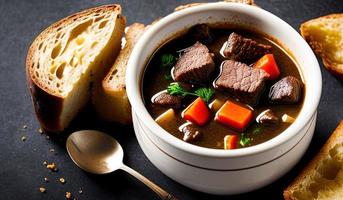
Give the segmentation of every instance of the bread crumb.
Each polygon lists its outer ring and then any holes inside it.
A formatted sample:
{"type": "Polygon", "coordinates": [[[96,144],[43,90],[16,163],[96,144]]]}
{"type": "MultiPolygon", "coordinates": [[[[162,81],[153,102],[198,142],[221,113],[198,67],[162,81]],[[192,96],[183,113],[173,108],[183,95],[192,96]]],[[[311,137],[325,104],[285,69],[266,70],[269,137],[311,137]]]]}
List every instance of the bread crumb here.
{"type": "Polygon", "coordinates": [[[22,136],[21,139],[22,141],[26,141],[27,139],[27,137],[26,136],[22,136]]]}
{"type": "Polygon", "coordinates": [[[43,132],[42,128],[39,128],[38,131],[40,134],[43,134],[43,132]]]}
{"type": "Polygon", "coordinates": [[[50,170],[55,172],[58,171],[57,165],[54,163],[50,163],[52,164],[47,164],[47,169],[51,169],[50,170]]]}
{"type": "Polygon", "coordinates": [[[70,192],[66,192],[66,196],[65,194],[66,199],[71,199],[71,195],[72,196],[70,192]]]}
{"type": "Polygon", "coordinates": [[[46,191],[47,190],[43,187],[40,187],[39,189],[41,193],[45,193],[46,191]]]}
{"type": "Polygon", "coordinates": [[[82,188],[79,188],[79,189],[78,193],[81,194],[83,193],[82,188]]]}
{"type": "Polygon", "coordinates": [[[48,150],[51,152],[52,152],[56,151],[53,149],[48,150]]]}
{"type": "Polygon", "coordinates": [[[23,125],[23,129],[26,129],[28,126],[27,125],[23,125]]]}
{"type": "Polygon", "coordinates": [[[47,162],[45,161],[44,160],[43,165],[47,165],[47,162]]]}
{"type": "Polygon", "coordinates": [[[59,178],[60,183],[64,184],[66,182],[64,178],[59,178]]]}
{"type": "Polygon", "coordinates": [[[46,182],[50,182],[49,181],[47,177],[44,177],[44,181],[46,182]]]}
{"type": "Polygon", "coordinates": [[[51,138],[47,135],[46,138],[48,140],[51,138]]]}

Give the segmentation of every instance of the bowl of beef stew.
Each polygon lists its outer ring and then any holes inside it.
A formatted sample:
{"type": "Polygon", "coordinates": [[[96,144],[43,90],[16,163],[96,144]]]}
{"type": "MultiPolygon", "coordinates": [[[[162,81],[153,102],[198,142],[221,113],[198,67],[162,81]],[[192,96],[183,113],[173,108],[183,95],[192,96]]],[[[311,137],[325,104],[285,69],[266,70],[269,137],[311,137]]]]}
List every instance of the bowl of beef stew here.
{"type": "Polygon", "coordinates": [[[276,16],[258,7],[233,3],[211,3],[185,9],[168,15],[149,28],[137,44],[130,58],[126,75],[127,92],[132,108],[133,122],[137,139],[143,151],[153,164],[169,177],[186,186],[200,191],[215,194],[233,194],[246,192],[260,188],[274,181],[286,173],[299,161],[309,145],[314,131],[317,107],[321,96],[321,74],[317,60],[309,46],[293,28],[276,16]]]}

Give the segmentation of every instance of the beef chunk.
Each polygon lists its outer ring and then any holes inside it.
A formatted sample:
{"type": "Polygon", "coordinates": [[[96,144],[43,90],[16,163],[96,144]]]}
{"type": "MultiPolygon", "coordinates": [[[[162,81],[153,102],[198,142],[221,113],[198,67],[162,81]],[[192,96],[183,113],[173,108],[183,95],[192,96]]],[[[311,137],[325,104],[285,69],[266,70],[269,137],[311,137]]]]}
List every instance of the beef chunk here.
{"type": "Polygon", "coordinates": [[[226,44],[226,46],[223,53],[225,57],[229,57],[231,59],[238,61],[247,63],[251,63],[257,60],[264,55],[268,53],[271,53],[272,49],[272,47],[268,45],[261,44],[251,39],[245,38],[233,32],[234,33],[231,33],[226,44]]]}
{"type": "Polygon", "coordinates": [[[201,136],[201,132],[198,130],[196,126],[192,124],[187,124],[189,125],[183,126],[181,130],[183,134],[184,134],[183,139],[185,142],[190,142],[198,140],[201,136]]]}
{"type": "Polygon", "coordinates": [[[208,81],[215,68],[214,62],[212,58],[213,54],[209,53],[209,49],[204,45],[197,41],[194,45],[186,49],[179,59],[175,65],[173,72],[173,76],[174,80],[179,82],[194,83],[202,83],[208,81]]]}
{"type": "Polygon", "coordinates": [[[296,103],[300,100],[303,86],[302,82],[296,78],[292,76],[288,76],[283,78],[277,82],[270,88],[269,97],[270,101],[274,103],[283,104],[292,104],[296,103]]]}
{"type": "Polygon", "coordinates": [[[189,32],[189,37],[194,41],[199,41],[203,43],[204,44],[208,44],[212,42],[213,38],[211,34],[211,31],[209,26],[205,24],[199,24],[192,27],[189,32]]]}
{"type": "Polygon", "coordinates": [[[215,82],[215,87],[223,90],[228,92],[237,98],[244,103],[246,103],[252,106],[257,105],[259,98],[265,87],[265,82],[269,76],[264,70],[252,68],[243,63],[237,62],[232,60],[228,60],[223,62],[221,68],[221,72],[219,76],[215,82]]]}
{"type": "Polygon", "coordinates": [[[277,116],[276,117],[272,110],[268,109],[268,110],[263,111],[261,114],[256,117],[257,122],[266,126],[273,126],[278,125],[280,120],[279,119],[277,116]]]}
{"type": "Polygon", "coordinates": [[[158,93],[152,97],[152,103],[154,103],[154,104],[166,107],[178,109],[181,107],[181,103],[182,97],[178,96],[171,95],[166,92],[167,91],[163,91],[158,93]]]}

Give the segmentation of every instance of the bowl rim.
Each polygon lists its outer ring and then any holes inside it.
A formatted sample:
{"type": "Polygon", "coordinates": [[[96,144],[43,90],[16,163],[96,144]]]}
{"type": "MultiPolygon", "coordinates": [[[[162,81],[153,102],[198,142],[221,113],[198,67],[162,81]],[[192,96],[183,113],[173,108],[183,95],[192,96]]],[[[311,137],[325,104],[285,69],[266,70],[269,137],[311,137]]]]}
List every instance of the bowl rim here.
{"type": "MultiPolygon", "coordinates": [[[[258,7],[237,3],[215,2],[191,7],[172,13],[161,19],[148,29],[137,43],[129,59],[126,74],[126,84],[127,94],[132,107],[132,112],[138,113],[138,117],[152,133],[166,143],[182,151],[201,156],[222,158],[231,157],[243,157],[258,154],[274,148],[290,140],[308,124],[311,118],[315,114],[320,100],[322,88],[322,80],[320,68],[317,60],[313,52],[304,39],[300,36],[298,32],[287,23],[278,17],[271,13],[258,7]],[[149,41],[151,37],[155,37],[155,33],[166,26],[188,15],[199,12],[204,12],[216,10],[233,10],[243,12],[253,12],[257,15],[262,15],[266,19],[272,21],[280,27],[288,30],[291,37],[297,41],[298,45],[303,47],[312,64],[311,75],[305,76],[309,79],[304,80],[306,87],[306,93],[302,109],[294,123],[281,133],[275,137],[265,142],[249,147],[231,150],[229,151],[221,149],[214,149],[202,147],[187,143],[177,138],[166,131],[156,123],[147,110],[143,102],[141,90],[141,78],[138,73],[140,54],[145,50],[145,46],[149,41]]],[[[305,75],[304,70],[299,69],[304,77],[305,75]]],[[[144,64],[141,68],[145,68],[144,64]]]]}

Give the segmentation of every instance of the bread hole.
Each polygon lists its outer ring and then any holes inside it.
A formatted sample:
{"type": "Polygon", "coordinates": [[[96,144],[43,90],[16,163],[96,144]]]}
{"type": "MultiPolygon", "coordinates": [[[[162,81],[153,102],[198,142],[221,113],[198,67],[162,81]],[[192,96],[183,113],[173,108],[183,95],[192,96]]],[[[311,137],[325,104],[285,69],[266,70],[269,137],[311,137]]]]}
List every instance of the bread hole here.
{"type": "Polygon", "coordinates": [[[63,73],[66,65],[66,63],[63,63],[57,68],[56,73],[57,78],[61,79],[63,77],[63,73]]]}
{"type": "Polygon", "coordinates": [[[57,82],[56,85],[57,89],[58,88],[60,87],[60,83],[57,82]]]}
{"type": "Polygon", "coordinates": [[[69,38],[67,43],[69,43],[71,39],[73,39],[77,37],[87,30],[88,27],[91,26],[92,22],[92,20],[87,20],[89,21],[86,21],[74,27],[72,31],[71,30],[70,38],[69,38]]]}
{"type": "MultiPolygon", "coordinates": [[[[94,21],[95,22],[97,22],[103,19],[105,17],[103,16],[99,16],[101,17],[97,17],[94,21]]],[[[97,16],[97,15],[96,14],[96,16],[97,16]]]]}
{"type": "Polygon", "coordinates": [[[338,173],[342,167],[341,168],[341,163],[337,162],[336,160],[330,159],[325,161],[324,161],[323,165],[318,169],[319,173],[323,176],[322,177],[328,180],[335,180],[335,177],[336,179],[338,173]]]}
{"type": "Polygon", "coordinates": [[[43,45],[43,43],[40,43],[38,47],[38,50],[42,50],[41,49],[43,45]]]}
{"type": "Polygon", "coordinates": [[[57,36],[56,34],[56,38],[60,38],[61,34],[61,32],[58,32],[57,36]]]}
{"type": "Polygon", "coordinates": [[[39,69],[40,68],[40,64],[38,62],[36,68],[39,69]]]}
{"type": "Polygon", "coordinates": [[[105,27],[108,22],[108,20],[104,20],[106,21],[102,21],[99,25],[99,29],[101,29],[105,27]]]}
{"type": "Polygon", "coordinates": [[[38,71],[35,71],[35,75],[38,79],[39,78],[39,74],[38,71]]]}
{"type": "Polygon", "coordinates": [[[116,69],[115,68],[111,74],[111,76],[113,76],[119,71],[116,69]]]}
{"type": "Polygon", "coordinates": [[[60,43],[54,47],[51,53],[51,58],[54,59],[60,54],[61,48],[61,44],[60,43]]]}

